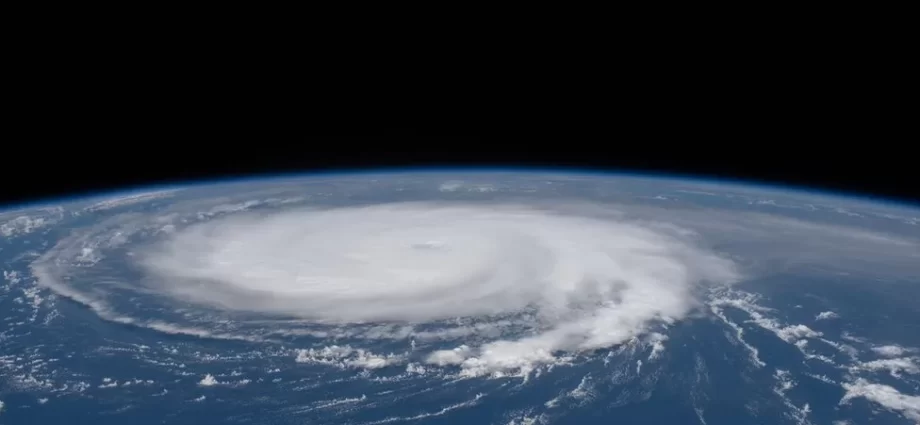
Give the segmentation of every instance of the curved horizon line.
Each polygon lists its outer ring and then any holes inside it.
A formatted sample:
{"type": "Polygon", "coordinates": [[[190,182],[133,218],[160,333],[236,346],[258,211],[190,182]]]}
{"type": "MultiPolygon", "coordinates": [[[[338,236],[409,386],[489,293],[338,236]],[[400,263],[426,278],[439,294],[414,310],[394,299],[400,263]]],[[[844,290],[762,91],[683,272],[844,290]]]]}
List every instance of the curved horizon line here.
{"type": "Polygon", "coordinates": [[[338,167],[334,169],[262,172],[197,179],[175,179],[160,183],[126,185],[121,188],[90,191],[9,204],[0,206],[0,213],[22,209],[50,207],[58,204],[97,198],[138,195],[155,191],[178,190],[224,184],[236,184],[248,182],[267,182],[279,180],[378,175],[383,176],[398,174],[426,174],[431,175],[457,173],[476,174],[535,174],[548,173],[612,178],[621,177],[662,181],[737,186],[804,195],[825,196],[920,210],[920,200],[905,199],[889,195],[876,195],[852,190],[834,189],[740,177],[729,177],[712,174],[675,171],[659,171],[627,169],[613,169],[589,166],[536,166],[518,165],[496,166],[445,166],[429,165],[424,166],[338,167]]]}

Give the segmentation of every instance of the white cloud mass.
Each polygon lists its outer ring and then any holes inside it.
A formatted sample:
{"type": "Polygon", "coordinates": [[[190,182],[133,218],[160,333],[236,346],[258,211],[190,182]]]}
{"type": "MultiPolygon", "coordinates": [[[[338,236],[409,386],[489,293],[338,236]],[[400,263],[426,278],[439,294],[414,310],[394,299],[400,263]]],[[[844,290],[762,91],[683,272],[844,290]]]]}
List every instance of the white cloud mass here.
{"type": "Polygon", "coordinates": [[[886,345],[882,346],[871,347],[871,350],[877,354],[884,357],[899,357],[909,353],[913,352],[914,350],[896,345],[886,345]]]}
{"type": "Polygon", "coordinates": [[[588,350],[610,346],[638,335],[655,320],[681,318],[695,306],[694,287],[704,282],[727,283],[739,279],[733,263],[674,234],[623,220],[593,218],[523,206],[486,206],[425,203],[411,203],[325,210],[286,211],[268,215],[231,216],[187,228],[143,255],[142,261],[161,290],[185,300],[238,310],[295,315],[316,322],[340,323],[391,322],[423,323],[459,317],[513,317],[535,331],[517,340],[497,340],[479,347],[433,353],[430,362],[458,364],[475,374],[514,369],[526,370],[533,365],[553,361],[556,351],[588,350]]]}
{"type": "Polygon", "coordinates": [[[846,392],[839,404],[848,404],[852,399],[861,397],[879,404],[889,410],[898,412],[908,419],[916,421],[920,421],[920,397],[907,395],[901,393],[891,386],[871,383],[861,378],[854,382],[842,384],[846,392]]]}
{"type": "Polygon", "coordinates": [[[816,315],[816,320],[827,320],[840,318],[838,314],[832,311],[825,311],[816,315]]]}

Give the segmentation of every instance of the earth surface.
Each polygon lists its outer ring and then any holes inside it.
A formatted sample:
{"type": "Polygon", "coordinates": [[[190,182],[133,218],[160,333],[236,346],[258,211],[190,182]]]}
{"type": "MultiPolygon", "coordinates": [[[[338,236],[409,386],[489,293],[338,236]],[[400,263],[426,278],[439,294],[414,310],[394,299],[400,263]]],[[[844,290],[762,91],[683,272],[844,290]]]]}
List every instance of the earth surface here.
{"type": "Polygon", "coordinates": [[[613,424],[920,424],[920,210],[913,206],[796,190],[707,181],[547,171],[419,172],[336,174],[199,184],[78,198],[0,211],[0,423],[7,424],[613,424]]]}

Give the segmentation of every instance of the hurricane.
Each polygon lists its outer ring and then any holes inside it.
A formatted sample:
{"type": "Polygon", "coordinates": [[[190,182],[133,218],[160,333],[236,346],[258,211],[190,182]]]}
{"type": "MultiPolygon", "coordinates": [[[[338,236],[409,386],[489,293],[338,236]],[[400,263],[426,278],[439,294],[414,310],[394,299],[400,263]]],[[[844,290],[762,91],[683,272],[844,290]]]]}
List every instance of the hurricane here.
{"type": "MultiPolygon", "coordinates": [[[[135,248],[132,259],[143,273],[139,288],[131,288],[217,309],[301,319],[308,323],[341,325],[375,323],[425,324],[460,318],[481,319],[478,329],[493,333],[490,321],[522,329],[525,336],[509,340],[498,338],[476,347],[431,352],[426,360],[439,365],[456,364],[473,374],[527,370],[556,360],[555,353],[574,353],[609,347],[638,336],[654,324],[678,321],[697,305],[701,286],[731,284],[740,276],[732,261],[700,246],[677,231],[668,233],[622,219],[601,218],[544,210],[528,205],[466,205],[427,203],[406,203],[320,210],[302,209],[265,214],[233,215],[189,226],[149,245],[135,248]]],[[[98,305],[104,311],[111,310],[105,285],[93,285],[75,295],[98,305]]]]}
{"type": "Polygon", "coordinates": [[[15,423],[205,423],[496,424],[607,423],[611,417],[627,423],[780,423],[789,424],[914,423],[920,416],[920,341],[913,330],[920,277],[920,223],[916,209],[827,195],[720,183],[548,173],[414,173],[290,178],[198,185],[72,200],[47,207],[0,212],[0,321],[0,421],[15,423]]]}

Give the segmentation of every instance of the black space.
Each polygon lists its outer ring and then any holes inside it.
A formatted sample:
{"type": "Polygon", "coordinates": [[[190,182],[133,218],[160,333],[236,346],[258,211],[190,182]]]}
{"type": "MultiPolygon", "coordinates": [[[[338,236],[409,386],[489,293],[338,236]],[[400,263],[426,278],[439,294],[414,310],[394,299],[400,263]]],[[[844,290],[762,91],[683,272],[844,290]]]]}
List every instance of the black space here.
{"type": "Polygon", "coordinates": [[[887,38],[873,42],[866,31],[816,31],[816,37],[780,36],[774,31],[760,31],[753,37],[736,37],[716,30],[656,37],[630,36],[609,54],[580,43],[530,43],[534,60],[524,60],[515,48],[497,42],[496,55],[477,54],[467,58],[448,48],[411,50],[411,59],[395,55],[395,45],[354,51],[324,41],[256,42],[231,31],[192,37],[153,31],[132,39],[89,28],[49,38],[44,49],[23,48],[29,59],[16,61],[17,74],[0,149],[0,203],[8,204],[136,186],[246,175],[318,170],[416,166],[543,166],[674,173],[788,184],[920,203],[916,146],[918,138],[909,83],[915,80],[906,50],[887,38]],[[312,52],[320,45],[339,52],[332,60],[312,52]],[[543,53],[552,46],[557,54],[543,53]]]}
{"type": "Polygon", "coordinates": [[[126,133],[118,143],[72,143],[45,148],[55,153],[53,161],[43,162],[35,149],[15,152],[6,163],[20,165],[3,168],[3,204],[15,204],[131,187],[251,175],[376,168],[456,166],[463,167],[560,167],[628,172],[633,171],[735,179],[829,190],[920,204],[920,189],[916,184],[914,159],[895,146],[878,143],[847,146],[836,144],[752,143],[700,142],[658,142],[650,140],[631,140],[614,132],[540,129],[499,131],[469,125],[428,129],[410,128],[348,129],[357,136],[285,136],[265,130],[238,134],[223,132],[194,142],[185,137],[132,137],[126,133]]]}

